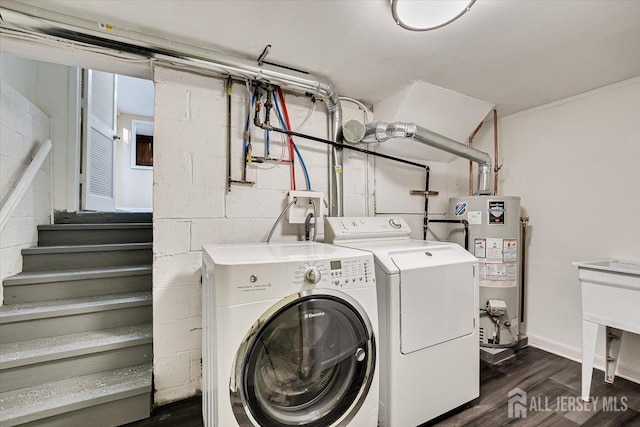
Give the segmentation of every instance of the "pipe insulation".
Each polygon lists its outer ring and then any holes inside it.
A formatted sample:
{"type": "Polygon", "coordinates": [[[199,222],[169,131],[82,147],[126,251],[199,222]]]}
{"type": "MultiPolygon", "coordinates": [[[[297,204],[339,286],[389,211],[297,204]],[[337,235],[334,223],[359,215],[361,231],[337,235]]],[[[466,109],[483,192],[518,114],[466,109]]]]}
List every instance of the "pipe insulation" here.
{"type": "MultiPolygon", "coordinates": [[[[310,93],[325,103],[329,116],[329,139],[341,144],[342,109],[336,92],[331,84],[326,80],[316,76],[288,69],[284,71],[276,67],[265,65],[260,66],[253,61],[188,44],[118,27],[114,25],[94,21],[68,15],[22,3],[6,0],[0,5],[0,28],[23,31],[35,35],[52,36],[71,41],[90,44],[122,52],[133,53],[150,58],[157,62],[176,66],[184,66],[193,70],[215,74],[225,77],[231,76],[236,78],[256,80],[283,87],[290,91],[305,94],[310,93]]],[[[329,199],[332,216],[343,216],[342,148],[338,146],[332,148],[330,159],[331,166],[329,199]]]]}
{"type": "Polygon", "coordinates": [[[374,122],[365,124],[365,132],[361,142],[368,143],[384,142],[392,138],[403,138],[410,139],[472,161],[478,163],[478,194],[483,195],[491,193],[490,188],[490,175],[492,171],[492,161],[489,154],[457,142],[439,134],[412,123],[400,122],[391,123],[381,122],[374,122]]]}

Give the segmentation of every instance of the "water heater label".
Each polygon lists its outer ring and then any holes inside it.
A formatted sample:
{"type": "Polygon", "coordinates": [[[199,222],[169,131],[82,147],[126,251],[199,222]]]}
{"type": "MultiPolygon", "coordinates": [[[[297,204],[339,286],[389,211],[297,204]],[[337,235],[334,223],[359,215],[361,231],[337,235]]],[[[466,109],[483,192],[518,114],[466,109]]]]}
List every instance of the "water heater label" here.
{"type": "Polygon", "coordinates": [[[503,263],[503,239],[497,238],[486,238],[486,256],[484,261],[492,263],[503,263]]]}
{"type": "Polygon", "coordinates": [[[516,263],[518,260],[518,246],[517,239],[485,238],[474,238],[474,255],[482,261],[489,263],[516,263]]]}
{"type": "Polygon", "coordinates": [[[482,212],[480,211],[468,211],[467,218],[468,223],[471,225],[481,225],[482,223],[482,212]]]}
{"type": "Polygon", "coordinates": [[[482,238],[476,238],[474,244],[474,255],[478,258],[485,258],[486,256],[486,239],[482,238]]]}
{"type": "Polygon", "coordinates": [[[502,287],[513,287],[517,285],[517,273],[518,269],[516,263],[483,263],[481,262],[479,266],[479,284],[483,286],[502,287]]]}
{"type": "Polygon", "coordinates": [[[505,201],[501,200],[502,201],[494,200],[490,200],[488,203],[488,225],[505,225],[505,201]]]}
{"type": "Polygon", "coordinates": [[[517,239],[504,239],[503,248],[503,262],[517,262],[517,239]]]}

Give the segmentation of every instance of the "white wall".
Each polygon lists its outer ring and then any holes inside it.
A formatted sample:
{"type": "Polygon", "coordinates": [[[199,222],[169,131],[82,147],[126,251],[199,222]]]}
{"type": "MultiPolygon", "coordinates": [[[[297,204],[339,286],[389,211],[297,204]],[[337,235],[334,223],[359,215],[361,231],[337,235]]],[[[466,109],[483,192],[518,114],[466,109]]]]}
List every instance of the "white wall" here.
{"type": "Polygon", "coordinates": [[[13,55],[5,53],[0,53],[0,64],[3,80],[10,85],[31,103],[36,103],[38,100],[37,83],[38,79],[38,61],[26,59],[13,55]]]}
{"type": "MultiPolygon", "coordinates": [[[[4,200],[19,176],[31,161],[38,149],[40,144],[49,139],[50,120],[46,114],[11,86],[5,79],[5,70],[3,66],[0,83],[0,199],[4,200]]],[[[50,223],[50,173],[49,158],[47,158],[35,177],[33,182],[7,222],[0,235],[0,281],[22,271],[22,262],[21,249],[37,245],[37,225],[50,223]]],[[[0,284],[0,301],[2,301],[2,288],[0,284]]]]}
{"type": "MultiPolygon", "coordinates": [[[[424,196],[410,195],[410,190],[425,190],[425,172],[418,168],[382,159],[376,159],[375,178],[375,215],[399,214],[406,220],[412,231],[410,237],[416,239],[423,239],[424,201],[424,196]]],[[[430,191],[437,191],[438,195],[429,196],[429,219],[443,219],[447,218],[448,198],[462,194],[466,191],[464,171],[455,162],[449,163],[430,160],[410,159],[415,162],[428,165],[430,169],[430,191]]],[[[431,223],[427,237],[431,240],[446,240],[448,225],[431,223]]]]}
{"type": "Polygon", "coordinates": [[[153,122],[153,117],[149,117],[124,114],[119,114],[117,120],[117,133],[120,138],[116,144],[116,208],[124,210],[152,210],[153,184],[153,169],[147,169],[131,168],[131,157],[132,143],[131,139],[132,131],[132,120],[148,121],[153,122]],[[125,131],[129,136],[129,140],[125,141],[124,135],[125,131]]]}
{"type": "Polygon", "coordinates": [[[42,62],[38,62],[38,99],[37,103],[43,111],[51,117],[51,130],[53,165],[53,210],[72,211],[77,210],[79,206],[78,185],[78,176],[80,156],[78,146],[80,127],[79,119],[80,115],[79,94],[79,72],[78,68],[42,62]]]}
{"type": "MultiPolygon", "coordinates": [[[[577,360],[581,359],[581,298],[577,269],[570,262],[613,258],[640,259],[640,224],[637,220],[640,202],[640,77],[502,118],[499,122],[500,156],[504,166],[500,174],[500,194],[522,197],[523,214],[530,217],[527,272],[526,322],[530,344],[577,360]]],[[[640,382],[640,336],[628,334],[623,343],[619,368],[621,374],[640,382]]],[[[487,129],[478,140],[479,146],[493,153],[493,132],[487,129]]],[[[599,346],[597,360],[602,368],[603,345],[599,346]]],[[[600,343],[605,343],[601,334],[600,343]]]]}
{"type": "MultiPolygon", "coordinates": [[[[274,221],[286,204],[285,199],[290,186],[288,165],[249,165],[247,178],[255,182],[254,186],[233,186],[230,192],[226,191],[227,104],[223,80],[199,76],[157,67],[155,71],[154,188],[154,261],[153,265],[155,402],[161,404],[195,394],[200,390],[201,326],[201,248],[204,243],[261,242],[265,240],[274,221]]],[[[345,154],[345,212],[350,215],[364,215],[371,198],[365,196],[374,188],[365,184],[373,175],[362,155],[345,154]]],[[[247,92],[243,85],[234,85],[232,108],[232,171],[234,179],[240,179],[242,163],[242,130],[246,116],[247,92]]],[[[313,189],[327,193],[328,185],[328,147],[307,141],[296,140],[309,169],[313,189]]],[[[323,105],[318,105],[315,113],[300,131],[323,137],[327,136],[327,115],[323,105]]],[[[287,96],[292,125],[295,129],[306,116],[311,104],[308,99],[287,96]]],[[[297,225],[280,224],[272,241],[297,240],[302,231],[297,225]]],[[[262,132],[253,131],[253,155],[263,155],[262,132]]],[[[273,134],[271,156],[279,156],[278,137],[273,134]]],[[[345,106],[345,117],[362,117],[359,111],[345,106]]],[[[304,189],[302,173],[297,169],[298,189],[304,189]]]]}
{"type": "Polygon", "coordinates": [[[51,139],[53,145],[51,155],[53,159],[54,209],[73,211],[77,209],[78,203],[76,192],[76,179],[79,156],[76,148],[79,129],[78,83],[77,68],[27,59],[7,53],[1,53],[2,73],[8,83],[51,118],[51,139]]]}

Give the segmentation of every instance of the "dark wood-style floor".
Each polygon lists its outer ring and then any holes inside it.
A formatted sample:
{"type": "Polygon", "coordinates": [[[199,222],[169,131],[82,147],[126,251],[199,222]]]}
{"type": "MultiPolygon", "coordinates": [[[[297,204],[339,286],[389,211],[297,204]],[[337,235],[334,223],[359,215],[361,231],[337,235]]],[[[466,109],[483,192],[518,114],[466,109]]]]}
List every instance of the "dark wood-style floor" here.
{"type": "MultiPolygon", "coordinates": [[[[592,395],[600,398],[595,409],[590,404],[586,411],[578,407],[572,408],[572,404],[577,405],[581,384],[581,368],[580,364],[532,347],[527,347],[517,352],[514,358],[493,366],[481,362],[481,376],[480,397],[466,408],[460,408],[423,426],[431,426],[499,426],[510,425],[526,427],[573,427],[577,426],[592,427],[624,427],[640,426],[640,385],[617,377],[614,384],[605,384],[603,372],[595,370],[592,383],[592,395]],[[531,402],[538,402],[539,411],[528,411],[526,419],[509,419],[507,393],[517,387],[527,392],[527,406],[531,408],[531,402]],[[603,407],[604,397],[616,397],[619,411],[612,411],[613,406],[603,407]]],[[[203,427],[200,398],[193,398],[157,408],[151,418],[126,425],[132,427],[166,426],[203,427]]]]}

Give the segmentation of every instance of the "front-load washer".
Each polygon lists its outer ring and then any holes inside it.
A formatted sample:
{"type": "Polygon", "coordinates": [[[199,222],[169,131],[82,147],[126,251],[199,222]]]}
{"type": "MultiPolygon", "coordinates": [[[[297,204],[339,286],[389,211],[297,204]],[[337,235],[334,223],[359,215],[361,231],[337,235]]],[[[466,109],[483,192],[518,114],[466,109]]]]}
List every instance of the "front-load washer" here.
{"type": "Polygon", "coordinates": [[[319,243],[289,243],[291,244],[207,245],[203,247],[203,412],[205,426],[297,426],[320,427],[336,426],[373,427],[377,425],[379,392],[378,384],[377,301],[373,256],[367,252],[319,243]]]}
{"type": "Polygon", "coordinates": [[[325,219],[325,241],[369,251],[374,254],[378,294],[380,343],[380,392],[379,423],[380,427],[415,427],[479,397],[478,281],[477,259],[457,244],[413,240],[409,239],[410,228],[401,217],[334,218],[325,219]]]}

